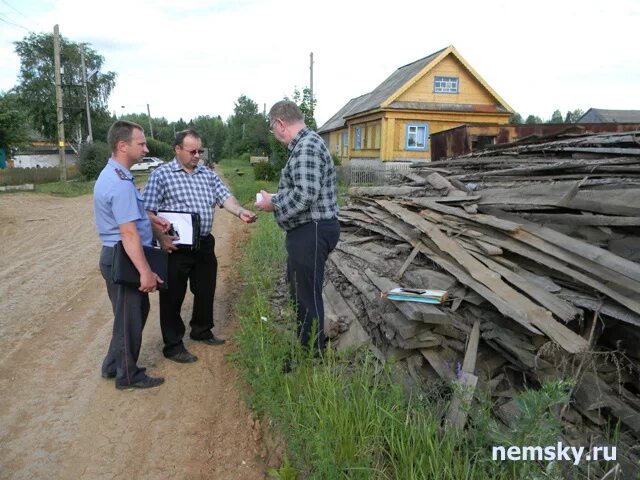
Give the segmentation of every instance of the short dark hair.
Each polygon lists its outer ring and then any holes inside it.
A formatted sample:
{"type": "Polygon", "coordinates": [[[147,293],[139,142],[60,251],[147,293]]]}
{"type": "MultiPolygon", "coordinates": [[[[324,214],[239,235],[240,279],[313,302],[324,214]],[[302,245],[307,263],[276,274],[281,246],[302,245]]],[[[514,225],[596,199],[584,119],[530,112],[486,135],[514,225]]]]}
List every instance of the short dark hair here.
{"type": "Polygon", "coordinates": [[[189,136],[193,137],[197,139],[201,139],[200,135],[195,129],[189,128],[178,132],[177,132],[175,137],[173,146],[183,146],[183,142],[185,137],[189,136]]]}
{"type": "Polygon", "coordinates": [[[140,130],[144,133],[143,127],[133,122],[120,120],[113,123],[109,129],[107,136],[107,141],[113,153],[116,151],[117,145],[120,141],[130,142],[132,138],[133,132],[136,129],[140,130]]]}
{"type": "Polygon", "coordinates": [[[274,104],[271,108],[268,115],[270,122],[277,118],[289,124],[293,123],[304,122],[304,116],[297,104],[289,100],[283,100],[274,104]]]}

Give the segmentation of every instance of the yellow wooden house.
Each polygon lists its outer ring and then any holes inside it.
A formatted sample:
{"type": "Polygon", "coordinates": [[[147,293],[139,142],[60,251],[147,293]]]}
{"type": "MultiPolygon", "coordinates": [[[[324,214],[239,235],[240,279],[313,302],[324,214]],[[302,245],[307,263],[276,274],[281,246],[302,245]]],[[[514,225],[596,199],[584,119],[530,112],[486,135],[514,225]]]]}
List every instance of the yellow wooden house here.
{"type": "Polygon", "coordinates": [[[399,68],[373,91],[351,100],[322,126],[318,130],[332,153],[336,153],[344,161],[355,159],[366,159],[387,161],[400,160],[427,160],[431,158],[429,136],[434,133],[456,127],[463,124],[507,124],[513,110],[480,76],[464,59],[452,45],[426,57],[399,68]]]}

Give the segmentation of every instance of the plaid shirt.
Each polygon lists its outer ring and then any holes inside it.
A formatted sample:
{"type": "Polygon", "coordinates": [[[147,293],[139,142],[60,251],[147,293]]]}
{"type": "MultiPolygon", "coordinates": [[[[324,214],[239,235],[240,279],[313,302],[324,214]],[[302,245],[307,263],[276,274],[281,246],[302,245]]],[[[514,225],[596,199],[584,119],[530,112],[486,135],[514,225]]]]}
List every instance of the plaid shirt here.
{"type": "Polygon", "coordinates": [[[159,210],[170,210],[199,213],[201,220],[201,236],[207,235],[211,232],[214,216],[213,207],[222,205],[232,195],[216,173],[204,166],[198,165],[190,175],[175,158],[170,162],[159,167],[150,175],[143,194],[145,210],[157,212],[159,210]]]}
{"type": "Polygon", "coordinates": [[[336,173],[333,161],[325,144],[320,136],[305,126],[292,140],[288,146],[289,156],[287,163],[282,171],[277,194],[272,197],[276,222],[285,230],[290,230],[312,221],[326,220],[337,218],[338,213],[336,183],[336,173]]]}

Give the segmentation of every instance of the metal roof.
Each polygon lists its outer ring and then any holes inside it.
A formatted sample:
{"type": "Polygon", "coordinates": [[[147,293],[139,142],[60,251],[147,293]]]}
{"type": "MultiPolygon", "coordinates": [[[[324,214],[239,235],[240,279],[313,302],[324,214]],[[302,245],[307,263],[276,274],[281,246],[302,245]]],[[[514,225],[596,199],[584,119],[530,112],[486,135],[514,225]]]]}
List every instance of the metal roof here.
{"type": "Polygon", "coordinates": [[[322,133],[343,127],[345,124],[344,118],[378,108],[386,100],[436,58],[442,52],[447,49],[444,48],[428,56],[403,66],[399,68],[370,93],[355,98],[349,101],[345,106],[318,129],[318,133],[322,133]]]}
{"type": "Polygon", "coordinates": [[[616,110],[604,109],[590,108],[583,116],[578,119],[577,123],[640,123],[640,110],[616,110]]]}

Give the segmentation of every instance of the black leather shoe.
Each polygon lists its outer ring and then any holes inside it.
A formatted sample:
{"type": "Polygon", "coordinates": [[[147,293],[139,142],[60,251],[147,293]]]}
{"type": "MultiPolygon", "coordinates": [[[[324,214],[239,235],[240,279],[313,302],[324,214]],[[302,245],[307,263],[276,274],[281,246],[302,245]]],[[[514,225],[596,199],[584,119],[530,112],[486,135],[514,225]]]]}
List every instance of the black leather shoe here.
{"type": "Polygon", "coordinates": [[[197,356],[196,356],[185,350],[178,353],[170,356],[166,356],[168,359],[178,363],[193,363],[198,360],[197,356]]]}
{"type": "Polygon", "coordinates": [[[227,341],[214,336],[212,338],[204,339],[194,339],[194,340],[208,345],[215,346],[224,344],[227,341]]]}
{"type": "Polygon", "coordinates": [[[116,384],[116,388],[120,390],[131,389],[146,389],[156,387],[164,383],[164,378],[160,377],[153,377],[147,376],[139,381],[132,384],[126,385],[120,385],[116,384]]]}

